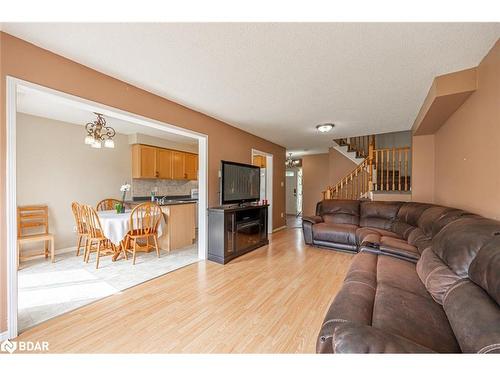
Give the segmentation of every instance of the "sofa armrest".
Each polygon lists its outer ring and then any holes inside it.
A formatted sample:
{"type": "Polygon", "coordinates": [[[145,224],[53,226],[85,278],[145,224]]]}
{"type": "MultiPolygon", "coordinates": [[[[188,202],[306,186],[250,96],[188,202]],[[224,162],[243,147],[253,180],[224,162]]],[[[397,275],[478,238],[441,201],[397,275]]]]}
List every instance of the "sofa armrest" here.
{"type": "Polygon", "coordinates": [[[323,222],[323,218],[320,216],[306,216],[302,218],[302,221],[309,222],[313,224],[315,224],[323,222]]]}
{"type": "Polygon", "coordinates": [[[333,349],[333,353],[435,353],[432,350],[403,337],[371,326],[362,325],[354,323],[344,323],[338,325],[334,330],[332,341],[333,349]]]}
{"type": "Polygon", "coordinates": [[[354,323],[344,323],[337,326],[334,331],[332,344],[334,353],[434,353],[434,351],[426,347],[409,340],[401,336],[395,335],[389,332],[370,326],[365,326],[354,323]]]}

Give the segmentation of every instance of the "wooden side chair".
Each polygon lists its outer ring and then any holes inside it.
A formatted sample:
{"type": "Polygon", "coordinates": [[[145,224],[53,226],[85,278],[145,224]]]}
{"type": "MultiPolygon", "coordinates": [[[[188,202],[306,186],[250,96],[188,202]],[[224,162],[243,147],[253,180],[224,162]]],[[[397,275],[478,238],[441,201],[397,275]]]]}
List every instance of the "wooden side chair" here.
{"type": "Polygon", "coordinates": [[[114,210],[116,205],[116,204],[121,203],[121,201],[113,198],[106,198],[108,199],[104,199],[99,202],[96,207],[97,211],[110,210],[114,210]]]}
{"type": "Polygon", "coordinates": [[[159,259],[160,255],[158,244],[158,227],[161,219],[162,213],[160,206],[158,204],[151,202],[146,202],[135,207],[131,212],[129,226],[130,228],[125,240],[125,253],[130,250],[133,254],[133,264],[135,265],[137,251],[148,251],[153,248],[155,249],[159,259]],[[138,241],[145,242],[145,245],[141,245],[138,241]],[[151,238],[153,239],[153,244],[149,243],[151,238]]]}
{"type": "Polygon", "coordinates": [[[19,206],[17,209],[17,230],[18,236],[17,241],[18,269],[21,261],[44,255],[48,259],[50,245],[50,251],[51,261],[54,262],[55,253],[54,248],[54,238],[53,234],[49,233],[49,227],[48,206],[44,205],[33,205],[31,206],[19,206]],[[21,251],[21,244],[44,241],[44,247],[42,252],[32,254],[29,256],[22,256],[21,251]]]}
{"type": "Polygon", "coordinates": [[[73,215],[74,216],[77,232],[77,247],[76,256],[80,256],[80,250],[83,246],[84,252],[88,241],[87,236],[88,234],[86,225],[84,219],[83,214],[83,210],[82,205],[74,201],[71,206],[73,215]],[[84,244],[82,244],[82,240],[85,240],[84,244]]]}
{"type": "Polygon", "coordinates": [[[91,252],[96,252],[96,270],[99,266],[100,255],[105,255],[114,254],[115,250],[114,245],[104,236],[99,218],[96,211],[93,207],[86,205],[81,206],[84,222],[87,229],[87,241],[84,254],[84,261],[88,264],[91,252]]]}

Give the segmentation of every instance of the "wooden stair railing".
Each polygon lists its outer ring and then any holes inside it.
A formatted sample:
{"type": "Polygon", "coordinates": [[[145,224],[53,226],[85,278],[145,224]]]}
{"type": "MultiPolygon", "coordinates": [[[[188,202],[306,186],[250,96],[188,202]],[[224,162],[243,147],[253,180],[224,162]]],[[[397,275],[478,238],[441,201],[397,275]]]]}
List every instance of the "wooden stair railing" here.
{"type": "Polygon", "coordinates": [[[352,199],[369,198],[369,193],[373,191],[404,192],[411,191],[410,162],[410,147],[375,149],[370,143],[368,155],[361,164],[345,176],[335,186],[329,186],[322,193],[324,199],[352,199]]]}
{"type": "Polygon", "coordinates": [[[374,135],[369,135],[365,136],[362,136],[346,138],[335,139],[334,141],[340,146],[348,146],[348,151],[350,152],[355,151],[358,158],[365,158],[369,156],[370,149],[370,145],[374,145],[375,137],[374,135]]]}
{"type": "Polygon", "coordinates": [[[364,158],[366,159],[352,171],[340,180],[336,185],[327,187],[327,188],[323,193],[323,199],[357,199],[367,197],[372,188],[372,174],[373,170],[370,158],[364,158]]]}
{"type": "Polygon", "coordinates": [[[410,147],[401,147],[399,148],[393,148],[377,149],[373,150],[374,168],[374,191],[393,191],[406,192],[411,190],[410,163],[410,147]]]}

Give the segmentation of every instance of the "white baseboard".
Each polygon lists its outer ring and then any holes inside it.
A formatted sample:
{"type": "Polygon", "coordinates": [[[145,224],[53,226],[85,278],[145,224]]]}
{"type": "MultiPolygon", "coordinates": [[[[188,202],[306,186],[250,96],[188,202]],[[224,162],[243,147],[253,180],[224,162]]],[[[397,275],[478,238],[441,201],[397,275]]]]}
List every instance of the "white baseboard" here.
{"type": "MultiPolygon", "coordinates": [[[[76,254],[76,246],[72,246],[74,247],[70,247],[59,249],[55,249],[55,256],[66,253],[73,252],[76,254]]],[[[29,258],[32,259],[36,259],[45,258],[45,256],[43,254],[35,256],[29,258]]],[[[83,248],[81,248],[81,251],[83,251],[83,248]]]]}
{"type": "Polygon", "coordinates": [[[285,226],[283,226],[275,229],[274,228],[272,232],[274,233],[282,230],[287,228],[286,224],[285,226]]]}
{"type": "Polygon", "coordinates": [[[6,331],[4,332],[0,332],[0,341],[2,341],[2,342],[8,339],[9,335],[8,337],[8,332],[6,331]]]}

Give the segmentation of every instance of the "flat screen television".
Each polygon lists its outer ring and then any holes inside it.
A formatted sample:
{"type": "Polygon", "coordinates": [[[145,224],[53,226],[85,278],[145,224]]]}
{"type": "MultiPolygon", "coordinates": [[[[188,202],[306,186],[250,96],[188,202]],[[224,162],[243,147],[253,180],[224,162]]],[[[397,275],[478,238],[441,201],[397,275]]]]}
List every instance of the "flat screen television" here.
{"type": "Polygon", "coordinates": [[[221,161],[221,204],[241,204],[243,203],[259,201],[260,197],[260,168],[256,166],[227,161],[221,161]]]}

